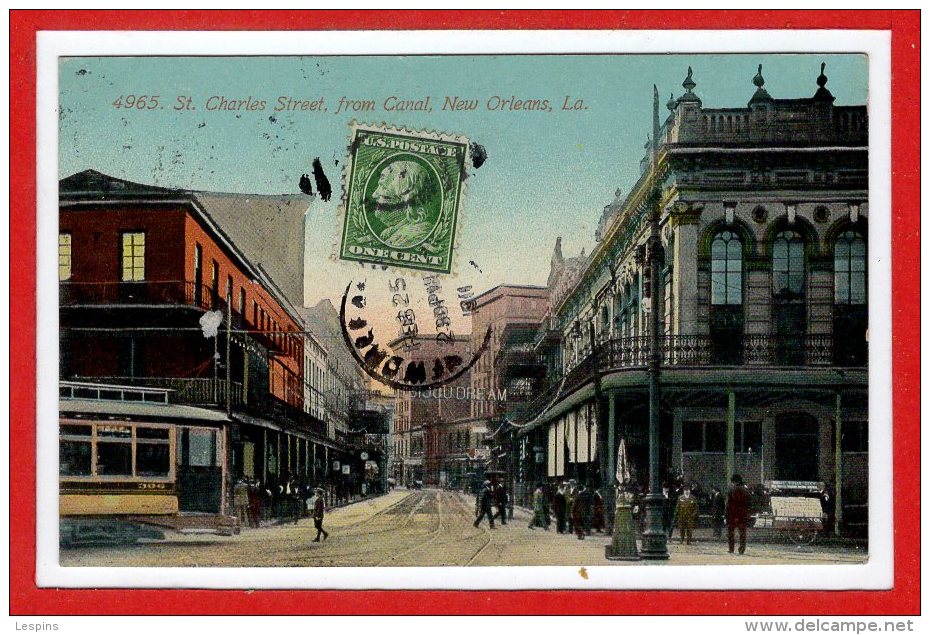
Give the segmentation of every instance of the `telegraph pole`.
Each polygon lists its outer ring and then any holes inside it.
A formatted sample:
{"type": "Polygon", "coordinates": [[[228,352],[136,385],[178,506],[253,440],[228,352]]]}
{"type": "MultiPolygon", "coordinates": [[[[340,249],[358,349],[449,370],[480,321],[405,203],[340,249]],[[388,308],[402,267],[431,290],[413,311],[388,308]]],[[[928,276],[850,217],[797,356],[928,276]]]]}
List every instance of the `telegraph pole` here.
{"type": "Polygon", "coordinates": [[[226,412],[228,417],[231,417],[232,412],[231,393],[231,343],[232,321],[232,302],[231,291],[227,291],[227,314],[226,319],[227,323],[226,342],[226,375],[225,380],[226,402],[226,412]]]}
{"type": "Polygon", "coordinates": [[[649,391],[649,491],[644,500],[646,528],[643,533],[642,557],[646,559],[668,560],[667,539],[663,520],[665,501],[662,491],[659,467],[659,427],[661,398],[660,387],[661,356],[660,315],[661,310],[660,295],[660,269],[662,258],[662,248],[659,230],[661,197],[661,187],[658,171],[659,101],[657,89],[654,85],[652,156],[652,179],[650,233],[647,244],[647,265],[649,269],[650,317],[649,321],[650,351],[648,365],[649,391]]]}

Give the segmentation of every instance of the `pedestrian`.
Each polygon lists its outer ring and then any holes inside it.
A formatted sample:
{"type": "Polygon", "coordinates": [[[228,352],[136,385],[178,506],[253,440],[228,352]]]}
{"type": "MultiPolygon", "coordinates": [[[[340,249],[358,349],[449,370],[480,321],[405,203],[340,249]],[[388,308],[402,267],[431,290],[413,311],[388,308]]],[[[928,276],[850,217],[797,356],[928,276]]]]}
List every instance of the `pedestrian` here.
{"type": "Polygon", "coordinates": [[[835,518],[835,500],[831,494],[829,488],[825,483],[821,485],[820,499],[823,518],[823,532],[824,536],[829,536],[834,532],[835,518]]]}
{"type": "Polygon", "coordinates": [[[541,486],[543,493],[543,513],[546,529],[548,530],[551,525],[551,502],[552,496],[549,484],[544,482],[541,486]]]}
{"type": "Polygon", "coordinates": [[[565,485],[563,482],[557,489],[553,497],[553,508],[556,518],[557,532],[561,534],[566,532],[566,502],[565,485]]]}
{"type": "Polygon", "coordinates": [[[574,533],[574,524],[573,520],[574,516],[574,484],[570,480],[565,488],[566,509],[567,531],[569,534],[574,533]]]}
{"type": "Polygon", "coordinates": [[[745,554],[747,526],[749,517],[749,506],[750,496],[749,491],[744,484],[741,475],[735,473],[731,478],[731,482],[727,498],[726,510],[728,542],[729,552],[733,554],[735,545],[735,531],[739,532],[739,554],[745,554]]]}
{"type": "Polygon", "coordinates": [[[314,500],[313,511],[313,516],[314,526],[318,532],[313,542],[320,542],[320,536],[322,535],[324,542],[328,537],[329,533],[323,529],[323,523],[325,512],[325,507],[324,490],[318,487],[316,490],[316,496],[314,500]]]}
{"type": "Polygon", "coordinates": [[[254,480],[250,480],[248,483],[249,522],[249,526],[257,529],[260,525],[261,512],[260,493],[260,483],[254,480]]]}
{"type": "Polygon", "coordinates": [[[538,483],[533,494],[533,515],[528,529],[533,529],[536,527],[543,527],[548,530],[549,528],[545,516],[545,494],[543,490],[542,485],[538,483]]]}
{"type": "Polygon", "coordinates": [[[724,519],[726,504],[725,498],[719,488],[713,487],[710,499],[710,509],[712,518],[713,532],[714,538],[719,539],[722,537],[722,531],[724,523],[724,519]]]}
{"type": "Polygon", "coordinates": [[[692,494],[690,489],[685,489],[677,502],[677,516],[681,537],[681,542],[690,546],[692,539],[693,531],[698,511],[697,500],[692,494]]]}
{"type": "Polygon", "coordinates": [[[267,481],[261,489],[261,511],[263,520],[271,520],[274,516],[274,501],[273,486],[267,481]]]}
{"type": "Polygon", "coordinates": [[[667,487],[665,491],[666,495],[665,518],[665,527],[668,537],[671,538],[676,524],[677,501],[683,490],[683,478],[678,475],[671,474],[669,478],[667,487]]]}
{"type": "Polygon", "coordinates": [[[478,527],[482,519],[487,517],[491,529],[494,529],[494,515],[492,507],[493,506],[494,496],[490,481],[485,480],[483,486],[476,498],[476,508],[474,526],[478,527]]]}
{"type": "Polygon", "coordinates": [[[589,497],[583,484],[580,484],[573,497],[572,516],[573,527],[578,539],[583,540],[586,534],[586,517],[588,514],[588,505],[589,497]]]}
{"type": "Polygon", "coordinates": [[[244,478],[239,478],[235,484],[233,494],[233,504],[240,527],[249,524],[249,488],[244,478]]]}
{"type": "Polygon", "coordinates": [[[593,529],[599,533],[605,533],[605,513],[603,497],[599,491],[595,489],[593,493],[593,518],[592,525],[593,529]]]}
{"type": "Polygon", "coordinates": [[[498,511],[494,518],[500,518],[502,525],[506,525],[507,506],[508,500],[508,494],[505,485],[501,482],[497,482],[494,488],[494,501],[498,511]]]}

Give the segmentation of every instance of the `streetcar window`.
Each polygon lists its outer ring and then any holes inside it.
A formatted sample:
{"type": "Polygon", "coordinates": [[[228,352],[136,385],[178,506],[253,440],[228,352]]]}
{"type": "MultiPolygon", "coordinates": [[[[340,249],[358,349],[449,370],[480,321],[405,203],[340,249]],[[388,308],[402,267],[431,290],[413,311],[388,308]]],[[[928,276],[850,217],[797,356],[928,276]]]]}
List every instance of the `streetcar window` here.
{"type": "Polygon", "coordinates": [[[69,476],[87,476],[91,475],[91,443],[88,441],[73,441],[70,440],[61,442],[60,447],[59,464],[60,466],[59,471],[60,475],[69,476]]]}
{"type": "Polygon", "coordinates": [[[139,476],[168,476],[170,467],[170,458],[169,445],[165,444],[145,443],[137,443],[136,460],[136,474],[139,476]]]}
{"type": "Polygon", "coordinates": [[[155,439],[168,441],[169,437],[169,428],[148,428],[139,426],[136,430],[137,439],[155,439]]]}
{"type": "Polygon", "coordinates": [[[187,430],[188,438],[188,457],[187,465],[194,466],[208,467],[214,465],[216,457],[216,445],[215,431],[211,430],[193,429],[187,430]]]}
{"type": "Polygon", "coordinates": [[[60,434],[63,436],[72,436],[91,437],[91,425],[64,425],[60,425],[60,434]]]}
{"type": "Polygon", "coordinates": [[[118,425],[97,425],[97,433],[98,437],[125,439],[131,439],[132,434],[132,430],[130,426],[118,425]]]}
{"type": "Polygon", "coordinates": [[[97,474],[100,476],[132,476],[132,447],[131,443],[113,442],[101,442],[97,443],[97,474]]]}

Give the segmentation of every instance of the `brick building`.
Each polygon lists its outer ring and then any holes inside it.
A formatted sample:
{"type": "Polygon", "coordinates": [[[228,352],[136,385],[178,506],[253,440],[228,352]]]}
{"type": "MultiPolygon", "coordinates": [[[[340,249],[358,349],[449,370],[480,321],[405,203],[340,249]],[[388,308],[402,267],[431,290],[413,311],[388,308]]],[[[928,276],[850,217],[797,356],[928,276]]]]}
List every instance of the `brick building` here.
{"type": "MultiPolygon", "coordinates": [[[[170,401],[226,413],[178,426],[176,452],[179,511],[221,512],[228,509],[231,481],[245,475],[273,488],[284,482],[327,482],[339,478],[328,469],[329,459],[349,450],[332,438],[318,416],[304,410],[304,322],[297,308],[302,304],[304,215],[311,198],[301,195],[272,196],[197,192],[134,183],[89,170],[61,180],[59,193],[60,375],[62,380],[170,389],[170,401]],[[215,336],[206,337],[203,323],[212,316],[215,336]]],[[[64,408],[79,409],[77,400],[68,400],[64,408]]],[[[95,466],[81,478],[97,478],[95,466]]]]}

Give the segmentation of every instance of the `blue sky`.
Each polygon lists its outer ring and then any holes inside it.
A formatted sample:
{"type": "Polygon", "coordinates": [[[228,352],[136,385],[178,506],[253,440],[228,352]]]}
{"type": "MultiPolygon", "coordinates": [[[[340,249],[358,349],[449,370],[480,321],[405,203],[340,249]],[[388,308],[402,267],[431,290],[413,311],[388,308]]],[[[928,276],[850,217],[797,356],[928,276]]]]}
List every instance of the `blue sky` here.
{"type": "Polygon", "coordinates": [[[768,92],[777,99],[813,96],[822,60],[837,105],[867,102],[867,59],[861,55],[648,55],[158,58],[65,58],[60,65],[60,176],[90,168],[133,181],[200,190],[260,193],[296,192],[298,179],[319,155],[335,189],[331,203],[314,202],[306,239],[307,303],[338,294],[359,266],[330,260],[338,233],[337,206],[351,114],[334,114],[340,97],[375,100],[377,112],[355,115],[359,120],[463,134],[485,146],[489,161],[468,179],[454,285],[473,284],[479,291],[503,282],[544,284],[556,236],[562,236],[566,256],[592,247],[597,219],[617,188],[627,192],[636,181],[647,133],[651,130],[652,84],[659,87],[662,118],[670,93],[680,97],[687,67],[692,65],[698,93],[706,107],[744,107],[755,90],[751,80],[761,62],[768,92]],[[483,105],[493,96],[551,100],[552,113],[487,111],[483,105]],[[204,111],[205,100],[213,96],[267,101],[265,112],[204,111]],[[383,112],[380,105],[390,96],[416,99],[430,95],[434,112],[383,112]],[[328,112],[271,112],[279,96],[325,101],[328,112]],[[111,105],[119,95],[160,95],[163,109],[125,110],[111,105]],[[480,100],[476,112],[442,112],[441,106],[446,95],[480,100]],[[585,100],[586,111],[559,112],[565,96],[585,100]],[[197,111],[174,111],[178,95],[191,96],[197,111]],[[467,263],[474,259],[481,272],[467,263]]]}

